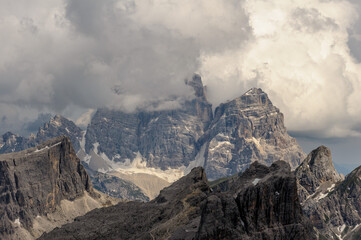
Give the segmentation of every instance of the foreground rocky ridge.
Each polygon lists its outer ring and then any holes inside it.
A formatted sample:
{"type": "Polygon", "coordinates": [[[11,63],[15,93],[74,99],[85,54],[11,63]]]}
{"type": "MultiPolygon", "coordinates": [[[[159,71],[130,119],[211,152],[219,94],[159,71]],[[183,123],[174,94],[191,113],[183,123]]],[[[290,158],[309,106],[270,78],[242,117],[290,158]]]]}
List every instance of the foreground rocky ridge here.
{"type": "Polygon", "coordinates": [[[69,139],[65,137],[58,137],[42,144],[35,148],[31,148],[21,152],[0,155],[0,239],[32,239],[38,236],[44,232],[70,221],[75,217],[83,214],[97,207],[102,207],[111,204],[110,199],[99,194],[94,191],[88,175],[77,157],[69,139]]]}
{"type": "Polygon", "coordinates": [[[43,235],[40,239],[257,239],[314,239],[313,230],[306,222],[302,214],[302,210],[298,200],[296,180],[287,163],[279,161],[268,167],[254,163],[251,168],[231,182],[228,183],[229,189],[224,191],[210,190],[204,169],[200,167],[194,169],[186,176],[177,181],[169,187],[162,190],[158,197],[148,203],[135,202],[121,203],[111,207],[94,210],[83,216],[78,218],[72,223],[63,226],[43,235]]]}
{"type": "Polygon", "coordinates": [[[344,178],[344,177],[338,174],[333,165],[330,150],[322,145],[310,153],[303,163],[296,169],[295,174],[297,178],[299,189],[299,193],[304,213],[318,232],[320,239],[332,239],[337,240],[341,239],[345,240],[361,238],[361,179],[361,167],[356,169],[344,178]]]}

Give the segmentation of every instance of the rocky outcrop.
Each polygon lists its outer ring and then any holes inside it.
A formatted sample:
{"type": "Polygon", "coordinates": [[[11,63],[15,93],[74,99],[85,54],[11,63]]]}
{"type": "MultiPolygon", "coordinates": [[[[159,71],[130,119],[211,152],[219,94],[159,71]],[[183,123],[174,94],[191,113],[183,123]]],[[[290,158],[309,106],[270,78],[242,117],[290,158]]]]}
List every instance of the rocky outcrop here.
{"type": "Polygon", "coordinates": [[[26,138],[9,132],[2,135],[2,142],[0,138],[0,154],[23,151],[28,148],[34,147],[37,145],[56,137],[63,136],[69,137],[73,145],[76,152],[78,152],[80,148],[80,142],[83,134],[81,129],[75,125],[75,123],[59,115],[56,115],[50,119],[50,121],[44,124],[43,127],[40,127],[36,135],[32,133],[29,138],[26,138]]]}
{"type": "Polygon", "coordinates": [[[75,125],[75,123],[70,120],[67,119],[60,115],[55,115],[49,122],[44,124],[44,126],[40,128],[38,132],[36,138],[37,143],[41,143],[50,139],[61,136],[65,136],[69,137],[76,152],[80,151],[80,141],[82,138],[83,133],[82,132],[81,128],[75,125]]]}
{"type": "Polygon", "coordinates": [[[285,127],[283,114],[274,106],[266,94],[260,89],[253,88],[240,97],[235,99],[216,108],[214,120],[204,136],[199,141],[199,145],[206,145],[206,150],[204,155],[206,159],[204,166],[209,177],[214,179],[232,175],[244,170],[253,162],[258,161],[263,164],[269,165],[278,160],[283,160],[289,162],[292,168],[297,167],[304,156],[303,152],[296,140],[288,135],[285,127]]]}
{"type": "Polygon", "coordinates": [[[361,167],[356,169],[344,178],[338,174],[333,165],[330,150],[323,145],[311,152],[301,165],[296,169],[295,174],[297,178],[299,186],[299,194],[302,201],[303,210],[311,223],[316,229],[321,239],[332,239],[336,240],[341,239],[358,239],[361,223],[361,214],[358,212],[361,211],[361,167]]]}
{"type": "Polygon", "coordinates": [[[33,147],[36,145],[35,137],[33,136],[32,135],[30,139],[20,136],[19,136],[10,132],[6,132],[8,133],[3,134],[1,138],[0,139],[0,154],[6,153],[17,152],[21,151],[28,148],[33,147]]]}
{"type": "Polygon", "coordinates": [[[339,175],[336,170],[333,164],[330,149],[324,146],[321,146],[311,152],[307,157],[295,171],[296,176],[298,180],[301,200],[303,201],[311,195],[315,194],[317,190],[324,190],[325,186],[329,187],[331,185],[343,180],[343,176],[339,175]]]}
{"type": "Polygon", "coordinates": [[[276,162],[270,168],[254,163],[250,170],[228,182],[229,189],[224,191],[210,190],[204,169],[200,167],[194,169],[186,176],[177,181],[169,187],[162,190],[158,197],[147,203],[134,202],[122,203],[108,208],[98,209],[78,218],[72,224],[67,224],[44,235],[39,239],[175,239],[285,239],[315,239],[313,229],[305,223],[297,193],[296,177],[291,173],[289,165],[283,162],[276,162]]]}
{"type": "Polygon", "coordinates": [[[199,75],[195,75],[192,80],[185,83],[194,89],[194,99],[186,101],[174,110],[151,110],[128,113],[116,110],[99,109],[93,118],[87,130],[85,149],[89,166],[95,170],[100,169],[125,168],[130,165],[136,160],[144,163],[147,168],[155,168],[163,170],[172,169],[185,169],[184,174],[188,173],[193,167],[198,166],[204,167],[210,180],[232,175],[244,170],[253,162],[257,161],[270,166],[274,161],[283,160],[289,162],[292,168],[296,168],[305,156],[295,139],[289,136],[284,125],[283,114],[272,103],[266,94],[260,89],[252,89],[241,96],[216,108],[214,120],[212,114],[212,107],[207,101],[205,88],[199,75]],[[91,157],[95,155],[100,157],[91,157]]]}
{"type": "Polygon", "coordinates": [[[147,197],[139,187],[134,184],[130,182],[109,174],[105,174],[99,172],[92,176],[92,181],[93,187],[99,191],[104,193],[112,197],[133,201],[136,200],[145,202],[149,201],[149,197],[147,197]]]}
{"type": "Polygon", "coordinates": [[[58,137],[42,144],[35,148],[31,148],[20,152],[0,155],[0,239],[31,239],[37,236],[43,232],[68,221],[73,217],[81,215],[96,207],[104,206],[102,198],[99,194],[94,192],[92,185],[88,176],[76,155],[68,137],[58,137]],[[66,216],[66,210],[61,207],[66,201],[70,204],[80,199],[85,202],[92,201],[94,204],[89,203],[88,209],[83,209],[71,214],[71,216],[66,216]],[[40,220],[47,223],[44,226],[38,225],[40,220]],[[58,214],[64,214],[61,218],[58,214]],[[49,219],[50,215],[55,218],[49,219]]]}

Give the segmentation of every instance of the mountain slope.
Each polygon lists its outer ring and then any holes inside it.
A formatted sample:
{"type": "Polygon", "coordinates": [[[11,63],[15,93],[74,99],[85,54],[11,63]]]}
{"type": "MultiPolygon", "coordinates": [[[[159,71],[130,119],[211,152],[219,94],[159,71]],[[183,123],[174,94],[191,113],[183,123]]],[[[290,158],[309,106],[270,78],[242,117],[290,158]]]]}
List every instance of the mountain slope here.
{"type": "Polygon", "coordinates": [[[58,137],[36,147],[20,152],[0,155],[0,213],[0,239],[32,239],[38,236],[44,231],[48,231],[55,227],[67,222],[75,217],[86,213],[87,211],[110,204],[110,201],[94,191],[89,178],[80,161],[76,156],[69,139],[65,137],[58,137]]]}
{"type": "Polygon", "coordinates": [[[303,210],[305,214],[309,218],[312,225],[316,228],[320,235],[327,239],[332,239],[336,240],[341,239],[345,240],[352,239],[359,239],[355,236],[360,236],[361,226],[361,167],[357,168],[344,178],[337,173],[332,162],[331,153],[328,148],[321,146],[310,153],[303,163],[297,168],[295,172],[299,185],[299,194],[302,201],[303,210]]]}
{"type": "Polygon", "coordinates": [[[168,187],[162,190],[159,196],[149,203],[131,202],[119,204],[108,208],[98,209],[78,218],[72,224],[67,224],[44,235],[39,239],[174,239],[253,239],[257,240],[266,239],[295,239],[315,239],[311,227],[306,223],[298,200],[295,176],[291,173],[289,165],[283,162],[277,162],[269,168],[258,164],[252,165],[252,171],[247,171],[239,177],[238,181],[232,183],[232,190],[222,192],[216,191],[211,191],[203,168],[194,168],[187,176],[183,177],[168,187]]]}
{"type": "Polygon", "coordinates": [[[237,98],[216,108],[214,119],[210,127],[200,141],[200,145],[206,145],[205,157],[206,157],[205,169],[209,177],[213,179],[229,176],[246,169],[253,161],[258,161],[264,164],[269,165],[278,160],[284,160],[290,163],[292,168],[297,167],[304,155],[296,140],[288,135],[284,123],[283,114],[272,103],[266,94],[260,89],[253,88],[238,98],[237,98]]]}
{"type": "Polygon", "coordinates": [[[266,94],[260,89],[251,89],[240,97],[217,107],[213,119],[211,105],[207,101],[205,88],[200,77],[196,75],[192,80],[185,83],[194,89],[194,99],[186,101],[178,108],[171,110],[147,110],[128,113],[116,110],[99,109],[93,118],[87,130],[85,141],[85,154],[84,159],[93,170],[104,171],[119,171],[123,174],[130,174],[134,172],[156,176],[171,183],[185,174],[189,173],[192,168],[198,166],[204,167],[209,178],[214,179],[235,174],[246,169],[252,162],[257,161],[269,165],[278,160],[288,161],[294,169],[305,156],[295,139],[289,136],[284,125],[283,114],[272,103],[266,94]],[[175,176],[170,178],[166,176],[175,176]]]}

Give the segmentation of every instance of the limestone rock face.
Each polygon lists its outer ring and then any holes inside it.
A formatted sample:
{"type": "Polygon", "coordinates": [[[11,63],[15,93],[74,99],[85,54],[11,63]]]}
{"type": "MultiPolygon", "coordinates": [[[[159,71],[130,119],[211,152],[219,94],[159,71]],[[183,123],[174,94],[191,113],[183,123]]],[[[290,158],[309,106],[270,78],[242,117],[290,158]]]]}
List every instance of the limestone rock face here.
{"type": "MultiPolygon", "coordinates": [[[[38,219],[58,211],[63,200],[73,201],[83,197],[85,193],[93,199],[97,199],[101,196],[94,192],[89,178],[87,174],[76,155],[68,138],[64,137],[58,137],[36,147],[25,150],[20,152],[0,155],[0,239],[32,239],[38,234],[43,232],[34,226],[35,221],[38,219]]],[[[64,214],[63,223],[69,220],[64,214]]]]}
{"type": "Polygon", "coordinates": [[[341,238],[345,240],[350,239],[358,239],[361,223],[361,216],[359,212],[361,209],[361,167],[356,169],[344,178],[338,174],[333,165],[330,150],[323,145],[311,152],[301,165],[296,169],[295,174],[297,178],[300,198],[302,202],[303,211],[313,225],[324,239],[332,239],[337,240],[341,238]]]}
{"type": "Polygon", "coordinates": [[[133,161],[137,156],[138,152],[146,162],[148,167],[155,167],[163,169],[187,166],[195,157],[198,151],[196,143],[210,123],[212,119],[212,108],[206,99],[202,83],[199,76],[194,76],[192,80],[186,83],[193,88],[195,93],[194,99],[186,101],[178,108],[173,110],[165,110],[143,111],[132,113],[127,113],[119,111],[103,109],[99,109],[94,116],[87,130],[85,150],[88,153],[92,151],[105,154],[107,158],[114,162],[125,162],[127,159],[133,161]]]}
{"type": "Polygon", "coordinates": [[[324,146],[321,146],[316,149],[312,151],[296,170],[295,173],[297,178],[300,185],[299,187],[300,191],[304,191],[302,198],[301,196],[302,201],[309,196],[315,193],[320,186],[324,184],[330,183],[331,185],[343,180],[342,176],[338,174],[333,164],[330,149],[324,146]]]}
{"type": "Polygon", "coordinates": [[[59,136],[65,136],[69,137],[75,150],[75,152],[78,152],[80,148],[80,141],[82,137],[82,130],[77,126],[76,126],[74,122],[65,118],[60,115],[56,115],[56,116],[52,118],[49,122],[44,124],[44,126],[40,128],[37,134],[36,139],[37,142],[40,143],[59,136]]]}
{"type": "Polygon", "coordinates": [[[2,142],[0,138],[0,154],[6,153],[17,152],[30,148],[56,137],[63,136],[69,137],[73,145],[76,152],[78,152],[80,148],[80,141],[82,138],[82,130],[74,124],[75,123],[59,115],[52,117],[49,122],[45,123],[43,127],[39,128],[37,135],[33,134],[28,138],[23,137],[9,132],[2,135],[2,142]]]}
{"type": "MultiPolygon", "coordinates": [[[[47,123],[39,130],[38,134],[27,141],[20,137],[16,136],[11,137],[11,141],[0,149],[0,153],[17,151],[27,146],[34,146],[53,136],[64,135],[69,137],[73,143],[78,156],[91,172],[111,173],[111,170],[134,179],[138,173],[155,180],[154,185],[162,182],[161,186],[168,185],[190,172],[193,167],[202,166],[205,170],[209,179],[215,179],[229,176],[245,170],[252,163],[256,161],[269,166],[275,161],[282,160],[289,162],[292,168],[296,167],[305,156],[295,139],[289,136],[284,125],[283,114],[272,103],[266,94],[261,89],[253,88],[241,96],[217,107],[213,118],[212,106],[207,100],[205,88],[200,77],[196,75],[190,80],[185,82],[193,92],[193,96],[186,100],[171,99],[167,102],[155,103],[146,110],[141,110],[131,113],[118,110],[98,109],[94,115],[86,131],[83,131],[72,122],[60,116],[56,116],[47,123]]],[[[160,192],[149,193],[148,197],[152,198],[160,192]]]]}
{"type": "Polygon", "coordinates": [[[208,184],[204,169],[200,167],[194,169],[186,176],[180,179],[170,186],[161,191],[158,197],[147,203],[134,202],[122,203],[108,208],[98,209],[76,219],[73,223],[65,225],[43,236],[39,239],[175,239],[265,239],[282,240],[316,239],[313,230],[305,221],[298,198],[297,191],[296,178],[290,171],[289,164],[282,162],[277,162],[269,168],[258,164],[254,165],[251,170],[227,182],[229,189],[225,191],[211,190],[208,184]]]}
{"type": "Polygon", "coordinates": [[[90,156],[93,152],[107,160],[99,164],[99,158],[89,158],[89,166],[94,169],[109,169],[122,167],[122,164],[128,166],[136,160],[143,163],[149,168],[157,168],[162,170],[173,169],[184,169],[186,175],[194,166],[201,166],[205,168],[208,178],[213,179],[229,176],[244,170],[253,162],[258,161],[264,164],[269,165],[278,160],[284,160],[290,163],[291,167],[296,168],[305,156],[295,139],[289,136],[284,125],[283,114],[272,103],[266,94],[260,89],[253,88],[240,97],[216,107],[214,118],[212,114],[212,106],[207,101],[205,88],[200,77],[196,74],[191,81],[186,81],[187,85],[194,89],[194,99],[186,101],[177,109],[169,110],[139,111],[135,113],[128,113],[117,110],[98,109],[87,129],[85,151],[90,156]]]}
{"type": "Polygon", "coordinates": [[[28,139],[24,137],[19,136],[10,132],[6,132],[8,133],[3,134],[1,138],[0,139],[0,152],[1,154],[5,153],[18,152],[28,148],[33,147],[36,145],[36,141],[33,140],[35,139],[28,139]]]}
{"type": "Polygon", "coordinates": [[[264,164],[269,165],[278,160],[283,160],[289,162],[292,168],[296,168],[304,157],[304,153],[294,138],[290,137],[287,133],[284,123],[283,114],[272,103],[266,94],[260,89],[253,88],[240,97],[235,99],[216,108],[214,119],[210,127],[200,141],[201,145],[207,145],[205,154],[206,158],[205,168],[209,178],[214,179],[231,175],[244,170],[254,161],[258,161],[264,164]]]}

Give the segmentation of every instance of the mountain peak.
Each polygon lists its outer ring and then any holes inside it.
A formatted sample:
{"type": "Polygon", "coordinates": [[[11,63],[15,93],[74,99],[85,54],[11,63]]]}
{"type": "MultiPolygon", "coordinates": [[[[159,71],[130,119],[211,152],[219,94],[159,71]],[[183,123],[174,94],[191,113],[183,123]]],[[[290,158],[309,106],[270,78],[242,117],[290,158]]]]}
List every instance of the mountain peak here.
{"type": "Polygon", "coordinates": [[[194,89],[196,98],[197,97],[206,98],[205,93],[205,86],[204,88],[203,83],[200,75],[196,74],[194,74],[191,80],[186,80],[186,84],[194,89]]]}
{"type": "Polygon", "coordinates": [[[250,105],[267,106],[272,105],[272,103],[267,94],[260,88],[252,88],[250,89],[240,97],[237,99],[240,101],[242,101],[242,103],[248,106],[250,105]]]}
{"type": "Polygon", "coordinates": [[[342,180],[342,177],[339,175],[334,167],[332,160],[331,153],[330,149],[324,146],[321,146],[311,152],[296,170],[296,175],[299,180],[301,185],[311,194],[315,192],[320,185],[326,182],[330,182],[335,183],[342,180]]]}
{"type": "Polygon", "coordinates": [[[246,95],[258,95],[265,94],[265,92],[260,88],[253,88],[249,89],[246,93],[243,94],[246,95]]]}

